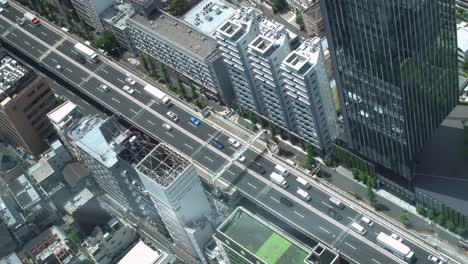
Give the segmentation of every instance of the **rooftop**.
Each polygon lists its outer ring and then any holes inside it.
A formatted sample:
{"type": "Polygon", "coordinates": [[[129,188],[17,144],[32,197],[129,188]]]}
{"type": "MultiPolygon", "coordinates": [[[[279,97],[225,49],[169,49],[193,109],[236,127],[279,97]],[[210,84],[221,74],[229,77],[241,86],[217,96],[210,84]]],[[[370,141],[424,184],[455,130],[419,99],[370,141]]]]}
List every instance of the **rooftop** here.
{"type": "Polygon", "coordinates": [[[230,18],[222,25],[218,27],[217,31],[232,40],[237,39],[241,36],[248,31],[248,27],[250,26],[252,21],[255,16],[255,10],[252,8],[241,8],[236,10],[230,18]],[[240,31],[242,34],[239,34],[240,31]]]}
{"type": "Polygon", "coordinates": [[[111,117],[104,119],[94,116],[83,117],[70,132],[71,136],[74,140],[77,146],[97,160],[102,164],[109,168],[117,163],[117,155],[121,152],[123,148],[121,144],[128,136],[125,129],[120,125],[115,117],[111,117]]]}
{"type": "Polygon", "coordinates": [[[249,45],[249,48],[259,53],[263,56],[268,56],[274,51],[273,47],[278,47],[284,44],[289,42],[294,39],[297,39],[297,35],[287,29],[284,25],[277,22],[269,19],[263,16],[259,24],[261,34],[256,37],[249,45]]]}
{"type": "Polygon", "coordinates": [[[65,203],[64,208],[64,209],[67,213],[71,215],[78,209],[85,204],[95,196],[86,188],[84,188],[81,192],[76,195],[71,199],[65,203]]]}
{"type": "Polygon", "coordinates": [[[132,264],[136,263],[143,264],[157,264],[162,262],[168,255],[164,252],[160,253],[153,250],[148,246],[141,241],[139,241],[117,264],[132,264]]]}
{"type": "Polygon", "coordinates": [[[100,15],[100,18],[106,22],[107,23],[113,26],[122,30],[126,26],[125,21],[126,20],[122,18],[128,18],[132,16],[135,12],[134,8],[133,7],[130,3],[121,2],[117,2],[109,8],[100,15]]]}
{"type": "Polygon", "coordinates": [[[283,60],[283,64],[292,69],[298,72],[305,72],[316,64],[320,54],[320,38],[314,38],[312,39],[308,39],[303,42],[297,49],[293,51],[283,60]],[[308,65],[310,67],[304,67],[308,65]]]}
{"type": "Polygon", "coordinates": [[[0,95],[7,93],[9,93],[16,88],[18,88],[25,79],[29,79],[28,74],[33,71],[28,67],[24,65],[19,61],[11,56],[6,52],[0,48],[0,95]]]}
{"type": "Polygon", "coordinates": [[[37,163],[28,169],[28,172],[36,181],[39,184],[50,176],[54,174],[55,172],[54,170],[47,160],[48,159],[41,158],[37,163]]]}
{"type": "Polygon", "coordinates": [[[78,109],[76,104],[70,101],[67,101],[62,104],[47,114],[48,118],[50,119],[53,124],[59,124],[67,120],[70,115],[75,111],[78,109]]]}
{"type": "Polygon", "coordinates": [[[251,253],[243,255],[252,263],[256,263],[256,257],[268,264],[302,264],[308,255],[308,250],[291,238],[283,234],[274,226],[243,208],[239,207],[232,213],[224,223],[220,226],[215,234],[215,238],[236,252],[242,251],[251,253]],[[224,241],[228,241],[229,245],[224,241]]]}
{"type": "Polygon", "coordinates": [[[0,264],[23,264],[23,263],[15,252],[12,252],[12,253],[5,257],[0,259],[0,264]]]}
{"type": "Polygon", "coordinates": [[[194,7],[188,12],[184,15],[183,20],[194,27],[198,30],[205,34],[210,35],[225,21],[231,16],[235,13],[236,9],[228,3],[222,0],[203,0],[194,7]]]}
{"type": "Polygon", "coordinates": [[[73,188],[83,179],[87,177],[90,173],[89,171],[82,163],[78,162],[73,162],[68,164],[63,168],[62,173],[66,182],[73,188]]]}
{"type": "Polygon", "coordinates": [[[148,19],[140,14],[135,14],[132,18],[128,20],[129,23],[139,25],[149,31],[153,34],[158,36],[158,38],[163,39],[169,44],[174,47],[186,51],[186,50],[202,58],[208,57],[217,51],[217,44],[215,40],[198,31],[187,23],[186,23],[175,18],[168,14],[160,12],[153,12],[148,19]]]}
{"type": "Polygon", "coordinates": [[[16,220],[9,208],[3,199],[0,196],[0,217],[6,225],[8,227],[10,227],[16,224],[16,220]]]}
{"type": "Polygon", "coordinates": [[[10,191],[17,202],[20,206],[20,207],[24,209],[29,207],[34,204],[41,200],[38,194],[27,179],[24,174],[8,183],[7,186],[10,191]]]}
{"type": "Polygon", "coordinates": [[[136,170],[140,173],[151,179],[161,186],[161,187],[166,188],[186,170],[191,164],[190,160],[177,153],[174,149],[165,144],[161,143],[156,146],[140,163],[136,165],[136,170]]]}
{"type": "Polygon", "coordinates": [[[467,52],[468,50],[468,29],[466,28],[466,24],[459,24],[457,27],[457,43],[458,49],[462,50],[463,52],[467,52]]]}
{"type": "Polygon", "coordinates": [[[468,154],[466,151],[466,143],[464,143],[464,137],[468,132],[468,128],[463,128],[463,122],[468,121],[468,106],[464,105],[457,105],[436,131],[430,142],[427,143],[417,158],[418,162],[415,175],[415,187],[430,196],[455,210],[468,216],[468,198],[467,194],[468,186],[468,154]]]}

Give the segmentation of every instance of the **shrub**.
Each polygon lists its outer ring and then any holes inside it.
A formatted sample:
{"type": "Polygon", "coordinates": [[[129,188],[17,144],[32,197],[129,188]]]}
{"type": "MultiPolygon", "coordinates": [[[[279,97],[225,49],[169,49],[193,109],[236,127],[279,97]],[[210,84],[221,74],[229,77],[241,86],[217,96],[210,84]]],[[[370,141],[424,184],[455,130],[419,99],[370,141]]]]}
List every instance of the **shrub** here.
{"type": "Polygon", "coordinates": [[[445,215],[444,217],[442,214],[440,215],[436,218],[436,220],[438,224],[444,226],[444,225],[446,221],[445,215]]]}
{"type": "Polygon", "coordinates": [[[423,216],[426,216],[426,211],[424,207],[420,205],[419,204],[416,208],[417,213],[423,216]]]}
{"type": "Polygon", "coordinates": [[[356,168],[352,168],[351,171],[353,175],[354,179],[359,180],[360,178],[360,171],[356,168]]]}
{"type": "Polygon", "coordinates": [[[450,220],[449,220],[445,222],[445,227],[451,231],[454,231],[455,229],[455,224],[450,220]]]}
{"type": "Polygon", "coordinates": [[[458,227],[455,229],[455,233],[459,235],[463,236],[465,232],[466,231],[464,227],[458,227]]]}

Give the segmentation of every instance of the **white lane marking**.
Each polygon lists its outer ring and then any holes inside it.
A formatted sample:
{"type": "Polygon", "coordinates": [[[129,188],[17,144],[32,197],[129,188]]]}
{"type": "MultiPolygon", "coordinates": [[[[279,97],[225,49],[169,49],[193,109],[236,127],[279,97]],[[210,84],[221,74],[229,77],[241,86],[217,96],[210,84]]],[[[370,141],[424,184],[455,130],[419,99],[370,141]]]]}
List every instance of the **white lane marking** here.
{"type": "Polygon", "coordinates": [[[68,70],[71,74],[73,71],[71,69],[67,68],[64,69],[68,70]]]}
{"type": "Polygon", "coordinates": [[[257,189],[257,187],[249,182],[247,184],[251,187],[255,189],[257,189]]]}
{"type": "Polygon", "coordinates": [[[191,122],[187,122],[194,127],[198,127],[196,125],[191,122]]]}
{"type": "Polygon", "coordinates": [[[184,144],[184,145],[193,150],[194,148],[191,146],[187,144],[184,144]]]}
{"type": "Polygon", "coordinates": [[[228,148],[232,150],[235,152],[237,151],[235,148],[231,147],[228,148]]]}
{"type": "Polygon", "coordinates": [[[372,259],[373,261],[379,264],[381,264],[381,263],[373,258],[372,259]]]}
{"type": "Polygon", "coordinates": [[[31,44],[28,42],[24,40],[24,43],[30,46],[31,44]]]}
{"type": "Polygon", "coordinates": [[[347,217],[347,218],[354,222],[356,221],[352,218],[348,216],[347,217]]]}
{"type": "Polygon", "coordinates": [[[234,175],[236,174],[231,171],[227,169],[226,171],[233,175],[234,175]]]}
{"type": "Polygon", "coordinates": [[[47,36],[47,34],[43,32],[40,32],[42,35],[47,36]]]}
{"type": "Polygon", "coordinates": [[[14,33],[12,32],[11,32],[10,34],[16,37],[18,36],[14,33]]]}
{"type": "Polygon", "coordinates": [[[324,228],[320,226],[319,227],[320,229],[327,233],[331,233],[329,231],[324,228]]]}
{"type": "Polygon", "coordinates": [[[270,198],[278,203],[280,203],[280,201],[275,198],[271,196],[270,197],[270,198]]]}
{"type": "Polygon", "coordinates": [[[134,114],[138,114],[139,113],[131,108],[128,109],[134,113],[134,114]]]}
{"type": "Polygon", "coordinates": [[[118,78],[117,79],[118,81],[122,83],[126,83],[125,82],[118,78]]]}
{"type": "Polygon", "coordinates": [[[107,74],[109,74],[109,72],[103,69],[100,70],[104,72],[107,74]]]}
{"type": "Polygon", "coordinates": [[[321,203],[330,208],[332,208],[332,206],[322,201],[321,202],[321,203]]]}
{"type": "Polygon", "coordinates": [[[116,99],[113,97],[112,96],[112,100],[118,102],[116,103],[120,103],[120,101],[116,99]]]}
{"type": "Polygon", "coordinates": [[[173,138],[174,138],[174,135],[170,134],[172,133],[166,132],[165,133],[167,134],[173,138]]]}
{"type": "Polygon", "coordinates": [[[84,100],[82,98],[81,100],[82,102],[87,105],[90,106],[90,104],[84,100]]]}
{"type": "Polygon", "coordinates": [[[87,79],[82,77],[81,78],[85,83],[87,80],[87,79]]]}
{"type": "Polygon", "coordinates": [[[135,88],[135,92],[140,93],[141,95],[142,92],[136,89],[135,88]]]}
{"type": "Polygon", "coordinates": [[[78,55],[78,53],[73,50],[70,50],[73,54],[78,55]]]}
{"type": "Polygon", "coordinates": [[[0,28],[4,29],[5,28],[1,25],[0,24],[0,28]]]}
{"type": "Polygon", "coordinates": [[[204,156],[205,158],[211,162],[214,162],[214,160],[213,160],[207,156],[204,156]]]}
{"type": "Polygon", "coordinates": [[[304,216],[296,211],[294,211],[295,214],[303,218],[304,218],[304,216]]]}
{"type": "Polygon", "coordinates": [[[344,243],[353,249],[356,250],[356,249],[357,248],[352,245],[346,242],[344,243]]]}
{"type": "Polygon", "coordinates": [[[51,59],[52,61],[56,63],[58,63],[58,61],[52,58],[51,59]]]}
{"type": "Polygon", "coordinates": [[[153,125],[155,125],[152,121],[148,120],[147,121],[147,122],[153,125]]]}

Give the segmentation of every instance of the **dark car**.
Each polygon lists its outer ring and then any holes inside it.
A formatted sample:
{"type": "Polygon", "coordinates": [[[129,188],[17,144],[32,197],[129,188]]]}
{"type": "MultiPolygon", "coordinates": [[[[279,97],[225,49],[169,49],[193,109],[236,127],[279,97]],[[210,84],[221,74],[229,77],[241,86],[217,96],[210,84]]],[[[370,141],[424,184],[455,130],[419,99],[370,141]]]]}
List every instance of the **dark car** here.
{"type": "Polygon", "coordinates": [[[262,166],[255,162],[252,162],[248,167],[258,173],[262,175],[266,173],[266,171],[262,166]]]}
{"type": "Polygon", "coordinates": [[[211,140],[211,144],[217,148],[219,149],[223,149],[224,148],[224,144],[222,143],[218,140],[214,138],[211,140]]]}
{"type": "Polygon", "coordinates": [[[328,212],[327,210],[328,215],[338,221],[340,221],[342,218],[342,216],[335,210],[331,208],[328,208],[328,212]]]}
{"type": "Polygon", "coordinates": [[[292,207],[293,206],[293,202],[288,199],[284,197],[281,197],[280,200],[280,202],[288,207],[292,207]]]}

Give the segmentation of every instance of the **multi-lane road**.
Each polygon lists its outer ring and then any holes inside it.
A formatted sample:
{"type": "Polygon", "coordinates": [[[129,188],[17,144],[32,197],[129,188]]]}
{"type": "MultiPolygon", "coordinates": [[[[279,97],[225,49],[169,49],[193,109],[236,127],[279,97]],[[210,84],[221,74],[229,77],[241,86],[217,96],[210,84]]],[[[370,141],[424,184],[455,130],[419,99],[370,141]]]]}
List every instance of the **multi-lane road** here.
{"type": "MultiPolygon", "coordinates": [[[[198,113],[191,112],[177,102],[169,108],[150,97],[143,89],[145,81],[124,70],[115,63],[104,58],[98,64],[80,63],[77,53],[73,50],[74,40],[53,26],[44,23],[37,27],[27,23],[21,26],[14,22],[24,14],[17,7],[11,6],[0,13],[0,39],[37,63],[39,67],[54,74],[96,102],[137,127],[149,135],[169,144],[193,160],[199,169],[207,174],[215,174],[233,158],[238,150],[227,142],[228,137],[236,137],[229,132],[221,130],[205,121],[198,113]],[[122,90],[128,75],[138,81],[132,88],[136,91],[131,95],[122,90]],[[218,149],[209,143],[213,137],[224,143],[225,148],[218,149]],[[193,115],[202,120],[202,124],[196,127],[187,120],[193,115]],[[180,120],[175,122],[166,114],[169,110],[177,114],[180,120]],[[169,131],[162,127],[163,122],[170,124],[173,128],[169,131]],[[103,83],[111,89],[107,92],[98,88],[103,83]],[[61,69],[57,69],[57,65],[61,65],[61,69]]],[[[389,223],[376,219],[374,227],[365,226],[368,230],[366,236],[362,236],[349,229],[351,223],[360,221],[363,211],[348,204],[344,210],[336,209],[342,218],[338,220],[328,215],[330,206],[328,190],[315,184],[308,191],[312,198],[310,202],[303,201],[296,194],[298,185],[295,179],[299,175],[291,174],[288,178],[289,188],[283,189],[269,181],[268,177],[278,162],[264,155],[259,149],[248,148],[243,154],[246,158],[245,162],[234,161],[222,174],[220,178],[236,187],[242,194],[300,231],[325,244],[339,251],[344,258],[357,263],[396,263],[404,262],[376,244],[376,236],[379,232],[404,234],[404,230],[389,223]],[[282,197],[288,198],[292,203],[291,208],[280,202],[282,197]],[[266,173],[259,173],[258,166],[264,169],[266,173]]],[[[414,237],[403,235],[405,242],[415,253],[418,263],[429,263],[427,257],[434,251],[414,237]]]]}

